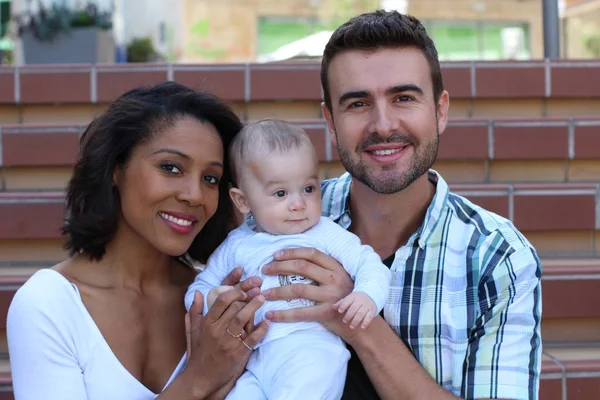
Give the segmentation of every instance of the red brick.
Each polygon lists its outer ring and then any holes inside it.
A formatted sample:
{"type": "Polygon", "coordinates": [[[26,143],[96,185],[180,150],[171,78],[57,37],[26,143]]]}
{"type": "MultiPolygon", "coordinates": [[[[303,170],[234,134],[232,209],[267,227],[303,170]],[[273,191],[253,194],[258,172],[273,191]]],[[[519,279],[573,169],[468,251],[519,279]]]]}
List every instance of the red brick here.
{"type": "Polygon", "coordinates": [[[79,137],[77,133],[10,133],[4,132],[2,140],[3,164],[7,166],[72,166],[76,159],[78,150],[79,137]]]}
{"type": "Polygon", "coordinates": [[[197,90],[206,90],[228,101],[241,101],[245,100],[245,77],[244,66],[237,66],[234,65],[226,67],[212,66],[209,68],[205,66],[176,66],[174,70],[174,80],[177,82],[197,90]]]}
{"type": "Polygon", "coordinates": [[[64,67],[60,68],[56,67],[41,70],[39,67],[23,67],[20,71],[20,102],[26,104],[70,103],[89,103],[91,99],[90,89],[91,85],[90,80],[90,67],[64,67]]]}
{"type": "Polygon", "coordinates": [[[546,279],[542,279],[542,284],[543,318],[596,318],[600,317],[600,309],[595,301],[600,291],[600,279],[554,279],[550,280],[546,279]]]}
{"type": "Polygon", "coordinates": [[[539,399],[544,400],[562,400],[562,381],[559,379],[541,379],[540,384],[539,399]]]}
{"type": "Polygon", "coordinates": [[[544,67],[498,67],[476,66],[476,98],[520,98],[545,97],[545,72],[544,67]]]}
{"type": "Polygon", "coordinates": [[[500,160],[514,160],[519,159],[523,160],[534,159],[568,159],[568,130],[567,126],[494,126],[494,158],[500,160]]]}
{"type": "Polygon", "coordinates": [[[569,400],[587,400],[598,399],[600,392],[600,377],[591,377],[589,378],[568,378],[567,383],[567,395],[569,400]]]}
{"type": "Polygon", "coordinates": [[[474,159],[481,160],[488,158],[488,125],[475,125],[465,122],[452,122],[447,127],[445,131],[440,137],[440,144],[438,158],[440,160],[474,159]]]}
{"type": "Polygon", "coordinates": [[[598,97],[600,93],[600,69],[597,67],[552,67],[551,72],[551,93],[552,97],[598,97]]]}
{"type": "Polygon", "coordinates": [[[575,129],[575,159],[596,159],[600,158],[600,124],[597,126],[577,126],[575,129]]]}
{"type": "Polygon", "coordinates": [[[324,128],[305,128],[306,133],[307,133],[314,145],[319,159],[319,161],[327,161],[326,142],[329,138],[326,136],[324,128]]]}
{"type": "Polygon", "coordinates": [[[583,194],[569,195],[571,194],[555,195],[522,195],[516,194],[514,197],[514,222],[517,228],[523,231],[568,230],[591,230],[595,229],[595,197],[593,194],[587,195],[583,194]]]}
{"type": "Polygon", "coordinates": [[[8,103],[13,104],[15,103],[14,88],[14,68],[8,67],[4,67],[0,66],[0,103],[8,103]]]}
{"type": "Polygon", "coordinates": [[[64,218],[64,204],[61,200],[54,202],[36,202],[28,203],[24,202],[14,203],[0,203],[0,235],[0,239],[35,239],[60,238],[60,228],[62,227],[64,218]]]}
{"type": "Polygon", "coordinates": [[[97,102],[102,103],[111,102],[129,90],[143,86],[150,86],[167,80],[167,66],[161,67],[157,66],[144,68],[144,67],[135,65],[131,66],[127,66],[123,64],[119,64],[114,66],[98,68],[97,75],[97,102]]]}
{"type": "Polygon", "coordinates": [[[458,66],[454,66],[453,63],[445,63],[442,67],[442,76],[445,89],[449,92],[451,99],[458,98],[472,98],[471,70],[472,71],[470,67],[458,66]]]}
{"type": "Polygon", "coordinates": [[[509,218],[509,200],[508,195],[504,196],[487,196],[483,195],[479,196],[471,196],[467,195],[466,197],[472,202],[477,205],[489,211],[497,214],[506,218],[509,218]]]}
{"type": "Polygon", "coordinates": [[[312,64],[292,66],[287,65],[252,65],[250,71],[251,101],[277,100],[321,100],[320,70],[316,64],[312,64]]]}

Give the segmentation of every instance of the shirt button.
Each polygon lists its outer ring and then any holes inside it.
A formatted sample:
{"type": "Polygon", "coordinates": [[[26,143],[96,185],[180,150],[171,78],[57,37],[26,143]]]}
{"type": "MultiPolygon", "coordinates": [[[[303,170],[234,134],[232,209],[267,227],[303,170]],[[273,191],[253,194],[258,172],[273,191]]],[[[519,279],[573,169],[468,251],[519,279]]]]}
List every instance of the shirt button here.
{"type": "Polygon", "coordinates": [[[349,216],[347,214],[344,214],[343,218],[342,216],[342,222],[344,223],[348,223],[350,220],[349,216]]]}

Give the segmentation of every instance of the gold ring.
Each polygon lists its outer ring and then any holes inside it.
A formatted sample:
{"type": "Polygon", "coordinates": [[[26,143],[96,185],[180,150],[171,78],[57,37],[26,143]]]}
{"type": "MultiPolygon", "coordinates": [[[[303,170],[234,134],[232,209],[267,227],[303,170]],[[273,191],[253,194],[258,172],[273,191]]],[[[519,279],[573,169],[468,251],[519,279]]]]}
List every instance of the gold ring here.
{"type": "Polygon", "coordinates": [[[245,345],[248,350],[253,351],[253,349],[243,340],[240,341],[245,345]]]}
{"type": "Polygon", "coordinates": [[[242,334],[241,331],[239,334],[235,335],[230,332],[227,326],[226,331],[230,336],[231,336],[235,338],[240,338],[242,334]]]}

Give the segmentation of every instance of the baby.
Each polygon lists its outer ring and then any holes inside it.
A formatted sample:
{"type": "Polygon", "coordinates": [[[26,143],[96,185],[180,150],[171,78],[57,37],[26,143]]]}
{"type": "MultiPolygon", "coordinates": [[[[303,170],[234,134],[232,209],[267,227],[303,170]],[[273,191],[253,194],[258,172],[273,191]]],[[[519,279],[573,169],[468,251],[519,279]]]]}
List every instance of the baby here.
{"type": "MultiPolygon", "coordinates": [[[[200,273],[186,294],[185,303],[189,311],[196,290],[205,295],[204,314],[208,312],[218,294],[230,288],[219,285],[235,267],[242,266],[243,278],[259,275],[262,279],[261,291],[274,287],[298,283],[311,284],[309,279],[299,276],[267,276],[262,273],[262,267],[272,261],[274,253],[285,248],[313,247],[331,256],[341,263],[355,282],[354,291],[334,306],[344,314],[344,321],[352,327],[366,328],[372,319],[381,311],[388,296],[390,272],[370,246],[362,245],[359,238],[321,215],[320,183],[318,176],[318,159],[311,141],[303,130],[283,121],[265,120],[247,126],[236,136],[229,150],[236,187],[230,190],[230,195],[238,211],[249,216],[243,224],[232,232],[210,258],[204,271],[200,273]]],[[[340,399],[343,392],[349,353],[341,339],[317,322],[272,323],[267,334],[252,353],[245,372],[239,379],[227,399],[340,399]]],[[[312,302],[302,299],[287,301],[268,301],[256,312],[255,323],[261,322],[268,311],[310,306],[312,302]]],[[[229,334],[237,337],[238,331],[229,334]]]]}

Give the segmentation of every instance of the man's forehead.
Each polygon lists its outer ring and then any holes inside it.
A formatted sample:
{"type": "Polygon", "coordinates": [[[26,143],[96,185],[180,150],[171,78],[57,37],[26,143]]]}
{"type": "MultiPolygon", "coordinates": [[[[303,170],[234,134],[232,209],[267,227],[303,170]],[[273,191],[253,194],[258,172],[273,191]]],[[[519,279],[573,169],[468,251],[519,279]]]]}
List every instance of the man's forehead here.
{"type": "Polygon", "coordinates": [[[413,47],[405,48],[383,48],[372,51],[354,50],[346,50],[333,58],[328,71],[328,75],[331,89],[335,89],[338,95],[348,91],[374,90],[384,91],[392,87],[412,84],[424,88],[431,86],[431,79],[430,68],[426,58],[422,51],[413,47]]]}

